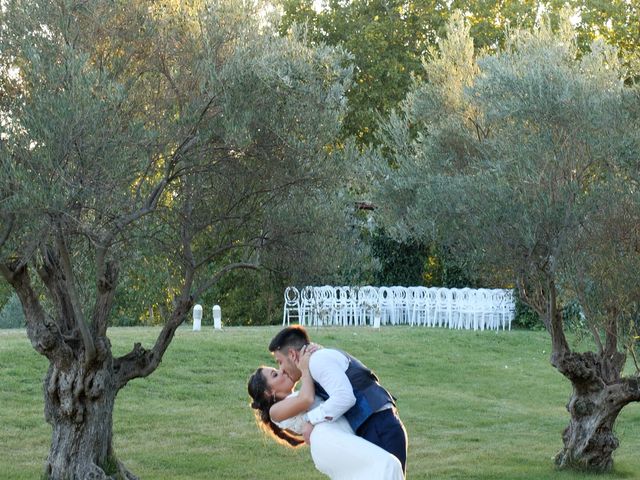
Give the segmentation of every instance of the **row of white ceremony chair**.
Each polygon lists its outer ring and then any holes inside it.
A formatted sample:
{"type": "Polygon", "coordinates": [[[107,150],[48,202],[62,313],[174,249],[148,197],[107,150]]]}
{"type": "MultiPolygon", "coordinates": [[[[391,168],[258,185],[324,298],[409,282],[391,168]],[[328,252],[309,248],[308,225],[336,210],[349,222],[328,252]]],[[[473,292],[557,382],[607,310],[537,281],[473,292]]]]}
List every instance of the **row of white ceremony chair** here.
{"type": "Polygon", "coordinates": [[[296,320],[302,326],[348,326],[401,325],[422,326],[480,330],[491,329],[511,329],[511,323],[515,315],[515,302],[512,290],[502,289],[443,288],[433,287],[368,287],[326,286],[306,286],[300,290],[292,286],[286,288],[284,294],[283,325],[287,325],[296,320]]]}

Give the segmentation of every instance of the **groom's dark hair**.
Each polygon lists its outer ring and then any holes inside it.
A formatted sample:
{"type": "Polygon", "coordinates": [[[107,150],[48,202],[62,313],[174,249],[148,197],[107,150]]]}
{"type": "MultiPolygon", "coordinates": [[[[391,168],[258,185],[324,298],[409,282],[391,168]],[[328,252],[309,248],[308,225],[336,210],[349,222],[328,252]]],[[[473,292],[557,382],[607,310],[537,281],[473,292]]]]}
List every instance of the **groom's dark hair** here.
{"type": "Polygon", "coordinates": [[[305,329],[301,326],[291,326],[280,331],[271,341],[269,345],[269,352],[282,351],[287,355],[288,350],[292,348],[298,350],[311,342],[305,329]]]}

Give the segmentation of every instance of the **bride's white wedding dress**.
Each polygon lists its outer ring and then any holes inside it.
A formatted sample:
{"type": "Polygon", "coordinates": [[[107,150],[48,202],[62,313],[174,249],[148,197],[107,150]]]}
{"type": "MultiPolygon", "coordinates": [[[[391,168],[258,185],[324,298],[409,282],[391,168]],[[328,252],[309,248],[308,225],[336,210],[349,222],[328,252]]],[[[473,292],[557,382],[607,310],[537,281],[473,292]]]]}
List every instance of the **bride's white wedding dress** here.
{"type": "MultiPolygon", "coordinates": [[[[348,422],[343,416],[334,421],[316,424],[312,432],[310,449],[312,458],[317,469],[328,476],[333,480],[403,480],[404,476],[400,462],[396,457],[374,444],[355,435],[348,422]]],[[[279,427],[301,434],[304,423],[303,413],[276,423],[279,427]]],[[[316,397],[312,409],[321,404],[322,400],[316,397]]],[[[297,391],[290,395],[297,395],[297,391]]]]}

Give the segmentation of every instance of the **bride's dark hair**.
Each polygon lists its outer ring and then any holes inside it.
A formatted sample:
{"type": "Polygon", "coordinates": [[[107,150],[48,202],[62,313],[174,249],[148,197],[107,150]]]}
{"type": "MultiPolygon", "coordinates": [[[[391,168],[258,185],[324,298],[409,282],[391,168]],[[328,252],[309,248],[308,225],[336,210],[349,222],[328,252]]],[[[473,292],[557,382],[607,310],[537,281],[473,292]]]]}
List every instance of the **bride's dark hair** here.
{"type": "Polygon", "coordinates": [[[296,447],[304,443],[304,441],[301,436],[292,433],[277,426],[270,418],[269,411],[271,406],[277,402],[273,396],[268,394],[269,390],[265,376],[262,373],[264,367],[259,367],[249,379],[248,384],[248,392],[252,400],[251,406],[254,410],[256,421],[261,428],[281,443],[285,442],[291,446],[296,447]]]}

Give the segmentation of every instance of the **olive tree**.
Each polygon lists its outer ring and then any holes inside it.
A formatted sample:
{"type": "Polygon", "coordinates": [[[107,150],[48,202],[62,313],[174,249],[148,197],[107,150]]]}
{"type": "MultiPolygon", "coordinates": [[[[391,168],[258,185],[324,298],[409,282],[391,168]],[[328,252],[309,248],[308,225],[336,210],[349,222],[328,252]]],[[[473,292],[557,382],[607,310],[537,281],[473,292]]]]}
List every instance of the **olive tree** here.
{"type": "Polygon", "coordinates": [[[373,153],[373,165],[391,165],[377,171],[380,220],[400,237],[436,238],[474,266],[485,281],[501,286],[516,285],[523,300],[538,313],[551,338],[551,364],[571,382],[573,390],[567,406],[570,418],[556,462],[559,467],[603,471],[611,469],[613,452],[619,444],[612,428],[623,406],[640,400],[638,371],[624,375],[626,354],[633,341],[640,290],[640,280],[637,276],[640,202],[638,191],[638,92],[627,85],[615,48],[596,42],[587,53],[579,56],[573,29],[566,13],[556,32],[545,21],[532,31],[512,31],[500,52],[476,59],[468,25],[461,15],[455,15],[432,60],[425,63],[425,82],[416,82],[399,110],[382,124],[385,149],[373,153]],[[578,352],[569,345],[563,312],[568,304],[580,305],[579,317],[594,337],[593,351],[578,352]]]}
{"type": "Polygon", "coordinates": [[[10,0],[2,3],[0,33],[0,272],[20,299],[32,347],[50,362],[44,381],[45,419],[52,427],[52,439],[44,476],[51,479],[136,478],[117,460],[112,447],[112,414],[117,393],[130,381],[155,372],[177,329],[197,299],[229,271],[256,268],[284,247],[319,232],[299,211],[316,212],[311,218],[331,216],[329,187],[336,184],[336,160],[325,147],[339,130],[350,72],[339,49],[306,47],[295,38],[275,35],[260,3],[226,2],[73,1],[10,0]],[[154,344],[147,348],[136,342],[129,353],[119,357],[112,355],[108,332],[114,298],[121,277],[146,274],[165,279],[157,296],[171,295],[165,322],[154,344]]]}

